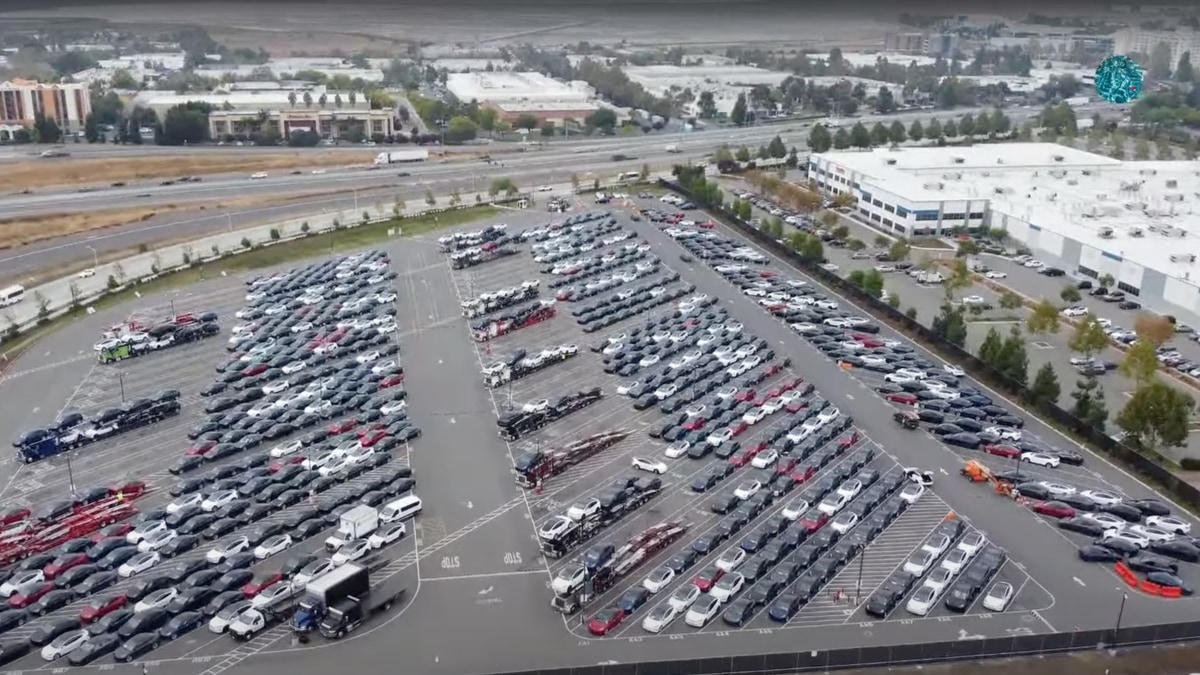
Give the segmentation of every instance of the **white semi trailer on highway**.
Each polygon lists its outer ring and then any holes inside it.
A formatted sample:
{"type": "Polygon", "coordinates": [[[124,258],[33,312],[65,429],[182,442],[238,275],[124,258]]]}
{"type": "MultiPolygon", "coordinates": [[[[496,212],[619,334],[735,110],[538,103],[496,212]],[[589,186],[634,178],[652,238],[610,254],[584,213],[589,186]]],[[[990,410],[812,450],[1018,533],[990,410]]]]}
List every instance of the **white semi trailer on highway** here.
{"type": "Polygon", "coordinates": [[[408,163],[425,161],[429,158],[429,154],[428,150],[420,149],[422,150],[411,150],[382,152],[378,154],[374,161],[374,165],[382,165],[400,163],[408,163]]]}

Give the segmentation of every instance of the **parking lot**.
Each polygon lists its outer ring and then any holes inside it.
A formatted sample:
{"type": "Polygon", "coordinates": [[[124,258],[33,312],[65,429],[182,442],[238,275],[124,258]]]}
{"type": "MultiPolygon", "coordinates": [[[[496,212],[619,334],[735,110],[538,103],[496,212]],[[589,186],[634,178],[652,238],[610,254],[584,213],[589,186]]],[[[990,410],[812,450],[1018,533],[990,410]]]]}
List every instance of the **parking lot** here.
{"type": "MultiPolygon", "coordinates": [[[[629,260],[589,280],[659,259],[652,269],[581,300],[557,300],[552,318],[479,342],[470,325],[528,307],[532,299],[468,320],[462,316],[462,302],[536,279],[542,301],[588,279],[550,288],[557,277],[533,261],[531,240],[512,244],[515,255],[452,271],[433,236],[387,245],[397,298],[396,324],[411,417],[424,431],[387,466],[411,465],[425,508],[408,537],[383,551],[412,600],[343,649],[324,642],[296,646],[282,628],[244,645],[200,630],[146,655],[161,672],[215,675],[252,658],[256,670],[389,666],[400,652],[413,672],[459,673],[828,648],[861,644],[895,645],[1113,626],[1162,622],[1194,615],[1193,600],[1151,598],[1126,589],[1108,565],[1082,563],[1076,552],[1091,539],[1055,526],[1053,519],[957,475],[966,459],[982,460],[996,473],[1020,471],[1021,478],[1143,499],[1153,494],[1124,473],[1081,450],[1082,466],[1039,467],[940,443],[928,430],[902,430],[890,417],[901,407],[882,400],[883,374],[860,368],[846,372],[702,261],[680,259],[684,249],[654,225],[614,209],[615,231],[633,235],[573,256],[599,259],[631,245],[629,260]],[[568,616],[554,612],[552,584],[598,543],[620,544],[662,522],[682,529],[568,616]],[[627,477],[662,480],[650,496],[555,557],[544,556],[539,533],[574,505],[584,507],[627,477]],[[909,603],[953,548],[970,547],[980,533],[988,541],[964,570],[995,555],[983,586],[959,613],[935,602],[921,617],[908,611],[909,603]],[[551,453],[579,439],[608,431],[629,432],[623,440],[527,488],[517,485],[512,467],[530,449],[551,453]],[[712,582],[719,560],[731,599],[693,627],[680,612],[656,633],[645,630],[647,616],[701,575],[712,582]],[[509,383],[485,388],[482,370],[522,349],[527,357],[574,348],[574,354],[509,383]],[[649,309],[586,333],[575,311],[634,289],[649,309]],[[506,443],[496,419],[529,408],[539,415],[568,397],[598,387],[604,397],[552,422],[514,422],[506,443]],[[720,386],[712,384],[726,366],[710,369],[722,346],[753,346],[759,362],[720,386]],[[635,410],[635,401],[669,384],[666,373],[685,384],[663,394],[688,401],[668,416],[656,404],[635,410]],[[623,360],[626,374],[604,373],[605,346],[640,343],[640,358],[623,360]],[[726,421],[685,431],[666,427],[699,404],[726,421]],[[782,456],[765,461],[801,423],[815,422],[822,411],[829,417],[782,456]],[[699,457],[668,457],[666,435],[713,447],[699,457]],[[1012,585],[1012,598],[1002,612],[984,608],[983,594],[999,582],[1012,585]],[[935,551],[905,588],[889,586],[927,544],[935,551]],[[680,566],[648,599],[635,590],[656,570],[680,566]],[[805,524],[816,506],[841,490],[846,493],[829,518],[805,524]],[[933,482],[914,498],[904,468],[928,471],[933,482]],[[631,610],[618,622],[601,627],[593,619],[622,603],[631,610]],[[632,468],[634,457],[667,465],[661,477],[632,468]],[[698,309],[676,318],[680,302],[699,296],[698,309]],[[618,393],[657,374],[653,390],[618,393]],[[712,508],[742,490],[730,514],[712,508]],[[759,591],[774,593],[760,604],[742,602],[759,591]],[[706,437],[728,428],[732,437],[710,444],[706,437]],[[512,653],[534,634],[539,647],[512,653]],[[734,385],[746,400],[719,396],[734,385]],[[731,466],[718,480],[706,478],[718,466],[731,466]],[[733,564],[737,548],[753,552],[733,564]],[[466,638],[479,649],[455,649],[466,638]],[[792,608],[775,606],[802,595],[792,608]],[[894,595],[879,608],[870,600],[894,595]],[[683,295],[657,305],[675,289],[683,295]]],[[[93,369],[88,350],[99,329],[131,311],[93,317],[85,338],[51,337],[38,361],[15,368],[0,392],[32,391],[15,417],[46,420],[79,383],[73,406],[99,405],[168,388],[181,390],[185,414],[72,454],[72,473],[81,486],[135,476],[165,489],[178,480],[166,470],[178,462],[204,402],[198,394],[224,356],[224,337],[93,369]]],[[[21,468],[5,494],[35,505],[64,496],[68,482],[62,457],[21,468]]],[[[169,300],[226,316],[243,304],[242,279],[221,279],[135,308],[156,315],[169,300]]],[[[1074,446],[1028,418],[1021,440],[1067,451],[1074,446]]],[[[546,224],[550,216],[530,212],[508,214],[509,233],[546,224]]],[[[33,655],[7,667],[27,670],[46,666],[33,655]]],[[[803,279],[773,259],[760,268],[803,279]]],[[[171,497],[155,494],[139,510],[166,503],[171,497]]],[[[325,531],[295,550],[317,549],[325,531]]],[[[829,296],[848,315],[857,311],[843,299],[829,296]]],[[[1179,576],[1194,580],[1193,564],[1185,563],[1179,576]]],[[[737,235],[718,226],[713,232],[736,241],[737,235]]]]}

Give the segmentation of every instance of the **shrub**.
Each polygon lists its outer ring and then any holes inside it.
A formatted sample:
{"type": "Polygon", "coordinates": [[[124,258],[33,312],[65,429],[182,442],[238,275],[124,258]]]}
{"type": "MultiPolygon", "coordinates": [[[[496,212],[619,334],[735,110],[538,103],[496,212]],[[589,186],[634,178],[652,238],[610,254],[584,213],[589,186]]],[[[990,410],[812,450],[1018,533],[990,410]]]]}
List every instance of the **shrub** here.
{"type": "Polygon", "coordinates": [[[310,230],[310,226],[308,222],[304,221],[300,226],[300,230],[304,235],[308,234],[310,230]]]}
{"type": "Polygon", "coordinates": [[[253,248],[253,242],[247,237],[243,237],[240,243],[243,248],[248,249],[253,248]]]}
{"type": "Polygon", "coordinates": [[[278,241],[281,237],[280,231],[276,228],[271,228],[269,231],[269,236],[272,241],[278,241]]]}
{"type": "Polygon", "coordinates": [[[107,288],[111,290],[118,288],[120,284],[114,275],[110,274],[107,279],[106,284],[107,288]]]}

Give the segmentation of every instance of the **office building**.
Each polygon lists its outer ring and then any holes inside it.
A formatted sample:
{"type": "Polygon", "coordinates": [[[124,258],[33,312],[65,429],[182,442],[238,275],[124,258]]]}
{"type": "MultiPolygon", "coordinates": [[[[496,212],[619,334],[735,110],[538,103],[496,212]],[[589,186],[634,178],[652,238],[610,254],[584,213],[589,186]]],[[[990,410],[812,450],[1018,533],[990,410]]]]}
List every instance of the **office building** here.
{"type": "Polygon", "coordinates": [[[10,140],[17,129],[31,129],[38,114],[44,115],[47,119],[55,121],[64,134],[82,132],[86,118],[90,112],[90,96],[86,84],[45,84],[29,80],[16,79],[0,83],[0,140],[10,140]]]}

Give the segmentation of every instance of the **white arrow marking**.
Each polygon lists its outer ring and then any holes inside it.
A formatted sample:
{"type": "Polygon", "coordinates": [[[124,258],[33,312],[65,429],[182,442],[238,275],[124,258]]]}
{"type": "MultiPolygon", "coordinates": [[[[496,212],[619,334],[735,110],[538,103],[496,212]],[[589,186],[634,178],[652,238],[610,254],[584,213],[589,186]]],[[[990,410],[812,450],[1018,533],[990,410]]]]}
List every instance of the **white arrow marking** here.
{"type": "Polygon", "coordinates": [[[493,591],[494,590],[494,586],[490,586],[485,589],[480,590],[478,593],[480,595],[486,595],[493,591]]]}
{"type": "Polygon", "coordinates": [[[1082,587],[1085,587],[1086,585],[1082,580],[1077,577],[1073,577],[1073,580],[1082,587]]]}
{"type": "Polygon", "coordinates": [[[467,501],[466,505],[468,509],[472,509],[473,508],[473,504],[471,501],[467,501]]]}
{"type": "Polygon", "coordinates": [[[450,423],[452,424],[456,424],[456,419],[453,417],[452,416],[449,420],[450,423]]]}

